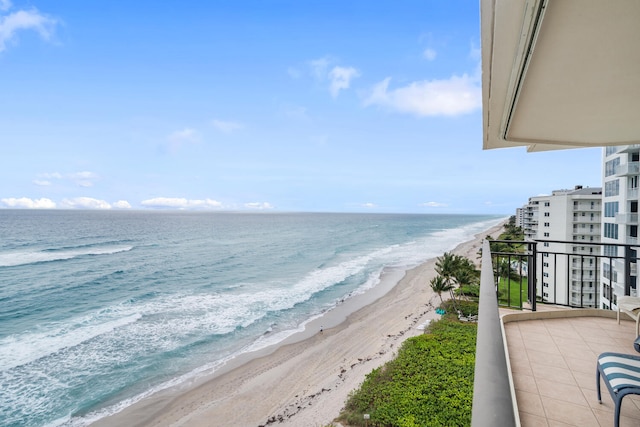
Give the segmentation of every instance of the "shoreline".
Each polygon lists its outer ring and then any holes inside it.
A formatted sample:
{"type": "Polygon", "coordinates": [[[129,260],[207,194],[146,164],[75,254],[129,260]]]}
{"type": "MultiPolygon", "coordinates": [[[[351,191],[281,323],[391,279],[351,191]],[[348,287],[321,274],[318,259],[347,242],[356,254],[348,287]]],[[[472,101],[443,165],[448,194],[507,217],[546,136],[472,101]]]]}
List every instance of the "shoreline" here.
{"type": "MultiPolygon", "coordinates": [[[[161,391],[134,404],[117,413],[95,421],[91,426],[97,427],[115,425],[142,426],[264,426],[276,423],[285,425],[327,425],[338,416],[350,392],[358,387],[368,373],[395,357],[395,352],[405,339],[422,333],[420,326],[439,317],[434,311],[440,302],[438,296],[430,289],[429,280],[436,275],[434,268],[436,259],[432,258],[409,270],[385,269],[379,285],[371,290],[353,297],[323,315],[308,322],[303,331],[294,334],[278,344],[242,355],[228,362],[210,376],[161,391]]],[[[452,252],[469,258],[477,264],[476,254],[484,237],[491,235],[495,237],[503,229],[504,221],[477,234],[473,239],[459,244],[452,252]]]]}

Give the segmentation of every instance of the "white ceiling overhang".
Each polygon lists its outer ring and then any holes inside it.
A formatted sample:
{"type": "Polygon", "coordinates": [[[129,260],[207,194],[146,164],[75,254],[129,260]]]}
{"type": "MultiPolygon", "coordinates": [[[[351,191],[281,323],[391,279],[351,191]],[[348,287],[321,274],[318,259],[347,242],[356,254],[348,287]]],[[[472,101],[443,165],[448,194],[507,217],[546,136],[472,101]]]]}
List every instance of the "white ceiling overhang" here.
{"type": "Polygon", "coordinates": [[[611,145],[627,145],[640,143],[640,0],[481,0],[481,13],[483,108],[483,149],[526,146],[530,151],[611,145]]]}

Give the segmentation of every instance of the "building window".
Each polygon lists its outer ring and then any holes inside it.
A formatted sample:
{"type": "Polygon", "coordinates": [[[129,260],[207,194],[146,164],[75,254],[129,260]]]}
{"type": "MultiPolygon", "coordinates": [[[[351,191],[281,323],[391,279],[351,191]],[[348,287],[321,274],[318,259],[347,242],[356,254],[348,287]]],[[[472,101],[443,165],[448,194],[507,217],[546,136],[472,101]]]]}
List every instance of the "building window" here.
{"type": "Polygon", "coordinates": [[[550,235],[550,233],[548,232],[544,232],[544,237],[549,237],[550,235]]]}
{"type": "Polygon", "coordinates": [[[605,205],[605,217],[615,217],[615,216],[619,211],[619,202],[606,202],[605,205]]]}
{"type": "Polygon", "coordinates": [[[620,158],[618,157],[616,158],[605,162],[605,177],[607,177],[615,174],[616,172],[616,168],[619,166],[620,162],[620,158]]]}
{"type": "Polygon", "coordinates": [[[606,223],[604,223],[604,237],[615,239],[618,239],[618,224],[606,223]]]}
{"type": "Polygon", "coordinates": [[[616,153],[618,149],[618,147],[614,146],[607,146],[605,150],[605,156],[609,156],[616,153]]]}
{"type": "Polygon", "coordinates": [[[549,212],[545,212],[544,215],[545,217],[549,217],[550,215],[550,213],[549,212]]]}
{"type": "Polygon", "coordinates": [[[550,201],[549,203],[548,201],[544,203],[545,208],[546,207],[549,207],[550,205],[550,201]]]}
{"type": "Polygon", "coordinates": [[[549,227],[550,225],[550,223],[549,222],[545,222],[544,225],[545,227],[549,227]]]}
{"type": "Polygon", "coordinates": [[[605,197],[619,196],[619,181],[620,180],[616,179],[608,182],[605,182],[605,197]]]}

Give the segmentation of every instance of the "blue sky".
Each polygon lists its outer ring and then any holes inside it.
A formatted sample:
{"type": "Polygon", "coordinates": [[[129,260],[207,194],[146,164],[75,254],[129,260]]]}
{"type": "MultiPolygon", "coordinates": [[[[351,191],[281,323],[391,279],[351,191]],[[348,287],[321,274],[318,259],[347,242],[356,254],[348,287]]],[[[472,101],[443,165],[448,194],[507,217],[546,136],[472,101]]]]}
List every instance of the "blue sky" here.
{"type": "Polygon", "coordinates": [[[187,209],[236,210],[511,214],[533,196],[576,185],[601,186],[601,149],[586,149],[527,154],[525,148],[482,151],[479,1],[286,1],[262,0],[162,2],[0,0],[0,208],[187,209]]]}

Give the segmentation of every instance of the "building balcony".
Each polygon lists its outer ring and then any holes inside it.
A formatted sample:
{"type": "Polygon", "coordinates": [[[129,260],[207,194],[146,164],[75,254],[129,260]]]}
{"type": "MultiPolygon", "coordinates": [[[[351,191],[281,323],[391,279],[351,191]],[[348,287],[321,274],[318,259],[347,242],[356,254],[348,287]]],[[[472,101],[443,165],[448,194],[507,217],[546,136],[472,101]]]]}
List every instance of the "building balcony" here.
{"type": "MultiPolygon", "coordinates": [[[[613,311],[597,309],[561,310],[550,306],[547,310],[534,313],[514,313],[508,310],[501,311],[505,337],[507,358],[510,364],[518,418],[522,426],[554,425],[587,426],[613,426],[614,406],[606,387],[602,384],[602,404],[598,403],[595,388],[596,359],[600,353],[608,351],[638,355],[632,347],[635,336],[635,323],[625,319],[618,325],[613,311]]],[[[640,426],[640,400],[635,396],[628,396],[623,400],[620,427],[640,426]]]]}
{"type": "Polygon", "coordinates": [[[617,152],[618,153],[631,153],[640,152],[640,144],[633,144],[631,145],[621,146],[617,152]]]}
{"type": "Polygon", "coordinates": [[[618,224],[638,224],[638,213],[617,213],[615,217],[615,222],[618,224]]]}
{"type": "Polygon", "coordinates": [[[631,200],[638,200],[639,193],[638,188],[630,188],[628,189],[627,190],[627,198],[631,200]]]}
{"type": "Polygon", "coordinates": [[[630,163],[622,164],[617,166],[615,171],[615,175],[617,176],[640,175],[640,162],[628,162],[630,163]]]}
{"type": "MultiPolygon", "coordinates": [[[[616,311],[599,308],[598,295],[576,292],[570,293],[570,307],[531,301],[518,309],[498,308],[492,261],[489,244],[485,242],[483,251],[474,392],[472,427],[479,427],[499,425],[507,427],[524,426],[613,426],[614,405],[606,387],[602,383],[602,403],[598,402],[596,392],[596,362],[598,355],[604,352],[616,352],[637,355],[632,344],[636,336],[635,323],[623,313],[619,325],[616,319],[616,311]]],[[[640,426],[640,396],[626,396],[621,407],[620,427],[640,426]]],[[[535,274],[529,277],[529,293],[537,296],[536,285],[537,281],[535,274]]],[[[535,263],[536,243],[529,243],[530,257],[528,263],[535,263]]],[[[625,288],[614,287],[618,296],[623,294],[625,288]]]]}
{"type": "MultiPolygon", "coordinates": [[[[617,271],[624,271],[624,261],[622,260],[614,260],[613,265],[614,263],[614,269],[617,271]]],[[[629,266],[631,275],[637,275],[637,262],[631,262],[629,266]]]]}
{"type": "Polygon", "coordinates": [[[573,212],[600,212],[601,208],[600,204],[591,205],[590,203],[587,203],[583,204],[573,205],[573,212]]]}
{"type": "Polygon", "coordinates": [[[601,218],[599,214],[598,215],[594,215],[592,218],[589,214],[589,216],[583,216],[579,215],[573,217],[573,223],[597,224],[601,224],[601,218]]]}

